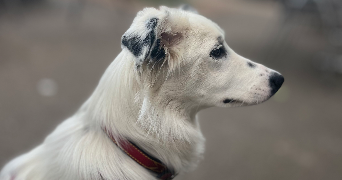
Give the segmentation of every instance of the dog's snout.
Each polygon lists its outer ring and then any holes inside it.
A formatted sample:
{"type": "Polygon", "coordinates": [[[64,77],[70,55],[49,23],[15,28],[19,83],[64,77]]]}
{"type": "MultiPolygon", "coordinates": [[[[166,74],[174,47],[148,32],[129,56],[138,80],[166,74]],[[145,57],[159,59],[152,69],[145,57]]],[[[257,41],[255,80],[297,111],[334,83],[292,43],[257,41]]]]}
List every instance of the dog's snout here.
{"type": "Polygon", "coordinates": [[[277,73],[272,73],[269,79],[269,85],[271,89],[271,95],[273,95],[279,90],[282,85],[284,81],[284,77],[281,74],[277,73]]]}

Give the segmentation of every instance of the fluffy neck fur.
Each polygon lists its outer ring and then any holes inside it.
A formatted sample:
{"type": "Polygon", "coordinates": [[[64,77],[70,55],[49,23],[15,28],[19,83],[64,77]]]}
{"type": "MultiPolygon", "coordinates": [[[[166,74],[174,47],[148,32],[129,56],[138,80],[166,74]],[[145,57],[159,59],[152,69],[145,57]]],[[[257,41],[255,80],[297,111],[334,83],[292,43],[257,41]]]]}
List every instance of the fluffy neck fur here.
{"type": "Polygon", "coordinates": [[[170,168],[174,169],[176,173],[182,173],[195,167],[202,156],[204,149],[204,139],[199,128],[195,115],[200,108],[189,100],[174,95],[181,94],[172,88],[172,83],[168,82],[168,87],[162,83],[165,79],[155,86],[148,86],[142,82],[134,64],[133,56],[128,50],[124,49],[108,68],[100,81],[99,85],[91,96],[82,106],[76,114],[62,123],[45,139],[44,143],[28,153],[18,157],[5,166],[0,175],[0,179],[13,176],[17,179],[38,180],[79,180],[86,179],[101,180],[105,179],[126,180],[149,180],[156,179],[153,175],[125,154],[110,140],[102,129],[104,127],[110,131],[116,139],[121,138],[129,139],[151,155],[159,159],[170,168]]]}
{"type": "Polygon", "coordinates": [[[86,111],[91,118],[89,118],[89,128],[95,131],[101,131],[101,128],[105,127],[113,134],[115,138],[125,138],[131,140],[141,148],[145,150],[153,156],[159,159],[168,166],[178,172],[186,171],[195,167],[204,151],[203,146],[204,139],[200,131],[195,115],[198,108],[165,95],[154,94],[139,82],[139,74],[135,72],[134,57],[131,53],[124,49],[107,69],[94,93],[79,111],[86,111]]]}

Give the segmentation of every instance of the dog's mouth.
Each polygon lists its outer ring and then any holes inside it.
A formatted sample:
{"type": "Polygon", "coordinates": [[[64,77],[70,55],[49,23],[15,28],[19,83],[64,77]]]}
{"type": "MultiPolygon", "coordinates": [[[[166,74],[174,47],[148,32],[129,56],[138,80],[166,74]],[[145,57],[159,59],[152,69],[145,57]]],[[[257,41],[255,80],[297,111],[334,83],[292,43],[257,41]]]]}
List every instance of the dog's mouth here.
{"type": "Polygon", "coordinates": [[[249,102],[251,101],[245,101],[237,99],[227,99],[229,98],[225,99],[222,101],[224,105],[225,104],[229,104],[235,106],[247,106],[259,104],[263,102],[264,102],[270,98],[262,99],[258,99],[260,100],[249,102]]]}
{"type": "Polygon", "coordinates": [[[245,102],[240,100],[232,99],[224,99],[223,102],[225,104],[244,104],[245,102]]]}

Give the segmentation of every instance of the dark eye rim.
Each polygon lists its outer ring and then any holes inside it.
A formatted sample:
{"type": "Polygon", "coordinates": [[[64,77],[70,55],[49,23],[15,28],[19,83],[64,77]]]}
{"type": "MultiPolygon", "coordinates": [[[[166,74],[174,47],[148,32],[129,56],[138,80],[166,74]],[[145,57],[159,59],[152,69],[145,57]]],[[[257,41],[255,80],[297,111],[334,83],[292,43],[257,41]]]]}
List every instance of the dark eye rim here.
{"type": "Polygon", "coordinates": [[[226,51],[224,47],[224,46],[221,45],[221,46],[214,48],[210,53],[210,57],[214,58],[215,59],[219,59],[223,57],[224,56],[226,56],[226,51]]]}
{"type": "Polygon", "coordinates": [[[222,52],[221,49],[222,48],[220,48],[212,50],[212,54],[215,58],[216,57],[220,56],[222,52]]]}

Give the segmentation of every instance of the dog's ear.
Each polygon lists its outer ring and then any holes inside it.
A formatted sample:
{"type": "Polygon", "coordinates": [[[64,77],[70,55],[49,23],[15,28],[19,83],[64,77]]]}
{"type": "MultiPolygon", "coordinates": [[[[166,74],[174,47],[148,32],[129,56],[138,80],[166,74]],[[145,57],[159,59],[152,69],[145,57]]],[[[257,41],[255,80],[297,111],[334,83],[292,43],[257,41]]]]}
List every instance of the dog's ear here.
{"type": "Polygon", "coordinates": [[[145,63],[156,64],[156,62],[162,62],[171,58],[176,57],[175,53],[179,52],[178,51],[179,47],[175,47],[182,41],[185,32],[183,27],[187,27],[184,23],[188,22],[184,16],[177,14],[179,10],[162,7],[158,10],[153,8],[146,8],[142,11],[140,11],[130,27],[125,33],[122,37],[122,49],[128,49],[135,57],[135,63],[137,67],[141,66],[145,63]]]}

